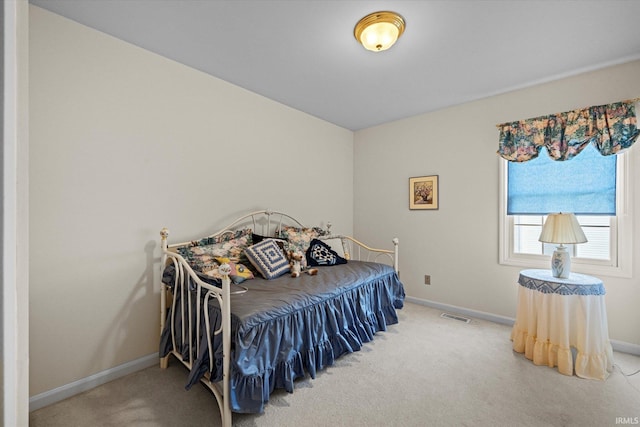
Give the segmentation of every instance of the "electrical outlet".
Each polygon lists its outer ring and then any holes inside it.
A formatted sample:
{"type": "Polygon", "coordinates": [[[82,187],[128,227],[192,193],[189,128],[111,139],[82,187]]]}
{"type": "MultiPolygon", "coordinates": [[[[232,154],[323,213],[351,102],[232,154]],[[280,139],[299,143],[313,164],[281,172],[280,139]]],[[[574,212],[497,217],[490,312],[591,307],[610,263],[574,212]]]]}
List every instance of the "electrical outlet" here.
{"type": "Polygon", "coordinates": [[[430,275],[425,275],[424,277],[424,281],[425,285],[431,285],[431,279],[430,275]]]}

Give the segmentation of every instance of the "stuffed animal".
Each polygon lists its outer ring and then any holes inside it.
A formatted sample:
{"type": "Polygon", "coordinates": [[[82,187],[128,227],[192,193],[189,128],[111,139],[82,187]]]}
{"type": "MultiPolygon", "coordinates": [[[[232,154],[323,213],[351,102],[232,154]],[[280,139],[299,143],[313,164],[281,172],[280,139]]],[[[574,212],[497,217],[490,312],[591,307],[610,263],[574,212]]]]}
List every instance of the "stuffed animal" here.
{"type": "MultiPolygon", "coordinates": [[[[239,284],[246,280],[255,278],[254,277],[253,273],[246,267],[242,264],[238,263],[238,259],[231,258],[225,257],[216,257],[215,259],[220,265],[227,264],[229,267],[229,271],[226,273],[234,284],[239,284]]],[[[220,276],[221,271],[217,274],[220,276]]]]}
{"type": "MultiPolygon", "coordinates": [[[[298,252],[289,251],[289,257],[291,273],[291,277],[299,277],[303,272],[301,261],[302,261],[304,257],[302,253],[298,252]]],[[[318,274],[318,269],[314,268],[303,270],[308,274],[312,276],[318,274]]]]}

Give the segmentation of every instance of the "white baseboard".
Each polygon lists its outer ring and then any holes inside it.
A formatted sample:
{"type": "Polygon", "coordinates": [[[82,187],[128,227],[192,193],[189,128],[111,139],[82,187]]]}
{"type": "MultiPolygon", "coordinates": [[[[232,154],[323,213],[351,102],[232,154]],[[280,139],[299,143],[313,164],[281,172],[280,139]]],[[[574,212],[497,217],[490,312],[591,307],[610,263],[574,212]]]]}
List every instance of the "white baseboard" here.
{"type": "MultiPolygon", "coordinates": [[[[429,300],[420,299],[414,297],[406,296],[404,300],[417,304],[422,305],[456,314],[460,314],[466,316],[511,326],[515,323],[515,319],[490,313],[475,310],[437,302],[429,300]]],[[[640,356],[640,345],[616,340],[610,340],[613,350],[621,352],[640,356]]]]}
{"type": "Polygon", "coordinates": [[[31,397],[29,400],[29,410],[33,411],[63,400],[72,396],[91,389],[129,374],[149,367],[159,363],[159,353],[154,353],[100,372],[90,376],[56,388],[31,397]]]}
{"type": "Polygon", "coordinates": [[[625,342],[616,340],[610,340],[613,350],[621,352],[635,355],[640,356],[640,345],[625,342]]]}
{"type": "Polygon", "coordinates": [[[515,322],[515,319],[490,313],[479,311],[433,301],[416,298],[415,297],[405,296],[406,301],[449,312],[453,314],[460,314],[479,319],[486,320],[496,323],[512,326],[515,322]]]}

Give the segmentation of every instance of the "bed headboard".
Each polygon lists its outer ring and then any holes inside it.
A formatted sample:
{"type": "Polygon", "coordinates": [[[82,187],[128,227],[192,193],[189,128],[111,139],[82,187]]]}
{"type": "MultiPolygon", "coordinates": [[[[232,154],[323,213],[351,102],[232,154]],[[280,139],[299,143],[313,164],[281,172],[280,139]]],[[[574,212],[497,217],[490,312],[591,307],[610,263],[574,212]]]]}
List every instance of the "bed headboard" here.
{"type": "MultiPolygon", "coordinates": [[[[285,213],[265,209],[249,213],[237,219],[219,231],[206,237],[211,238],[222,236],[226,234],[232,234],[237,230],[244,228],[251,228],[255,234],[265,236],[276,237],[279,230],[284,226],[288,226],[305,227],[302,223],[295,218],[285,213]]],[[[191,241],[168,245],[167,248],[172,251],[179,247],[191,244],[191,241]]]]}
{"type": "MultiPolygon", "coordinates": [[[[228,234],[232,235],[239,230],[250,228],[253,233],[263,236],[278,237],[278,231],[287,226],[306,228],[300,221],[285,213],[266,209],[249,213],[238,218],[219,231],[203,238],[216,238],[228,234]]],[[[338,238],[342,240],[342,245],[347,259],[387,263],[393,266],[398,273],[398,239],[394,238],[392,242],[394,246],[393,250],[371,248],[350,236],[340,235],[332,235],[331,230],[331,225],[329,221],[326,226],[325,235],[320,238],[324,240],[338,238]]],[[[168,244],[168,231],[165,227],[161,232],[162,240],[162,249],[176,254],[178,248],[191,245],[193,241],[172,244],[168,244]]]]}

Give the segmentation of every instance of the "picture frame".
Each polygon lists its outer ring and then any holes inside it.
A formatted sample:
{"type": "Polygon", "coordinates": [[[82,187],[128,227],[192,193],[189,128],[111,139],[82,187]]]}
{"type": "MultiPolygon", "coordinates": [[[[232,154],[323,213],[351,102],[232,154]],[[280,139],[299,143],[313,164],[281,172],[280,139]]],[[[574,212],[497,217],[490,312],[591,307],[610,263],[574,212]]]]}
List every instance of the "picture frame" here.
{"type": "Polygon", "coordinates": [[[409,178],[409,210],[435,210],[439,209],[439,175],[427,175],[429,176],[413,177],[409,178]]]}

